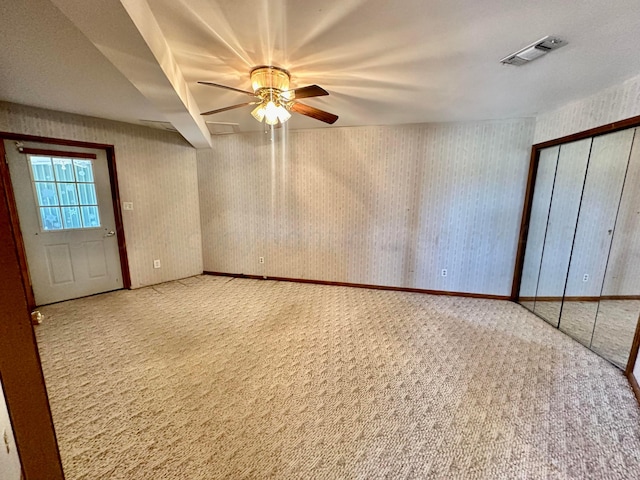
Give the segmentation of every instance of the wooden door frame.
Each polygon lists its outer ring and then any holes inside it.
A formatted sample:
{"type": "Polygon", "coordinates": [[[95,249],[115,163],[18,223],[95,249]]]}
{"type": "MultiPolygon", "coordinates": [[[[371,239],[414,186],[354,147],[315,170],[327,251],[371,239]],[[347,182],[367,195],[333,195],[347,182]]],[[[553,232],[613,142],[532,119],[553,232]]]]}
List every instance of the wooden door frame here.
{"type": "MultiPolygon", "coordinates": [[[[115,149],[113,145],[95,143],[46,137],[5,132],[0,132],[0,158],[6,158],[6,154],[3,140],[26,141],[73,147],[89,148],[105,151],[107,160],[118,247],[123,285],[128,290],[131,286],[130,272],[124,232],[116,167],[115,149]]],[[[5,188],[5,194],[7,199],[14,237],[18,251],[18,256],[25,288],[29,309],[33,310],[36,306],[27,260],[26,252],[19,222],[16,203],[8,166],[6,161],[0,161],[0,176],[5,188]]]]}
{"type": "Polygon", "coordinates": [[[24,268],[19,254],[20,246],[16,240],[19,234],[15,227],[10,207],[11,204],[7,189],[7,178],[3,176],[0,180],[0,267],[2,282],[0,290],[0,375],[13,432],[25,480],[36,480],[44,478],[54,480],[63,480],[64,476],[36,341],[30,317],[27,294],[26,282],[23,276],[24,268]]]}
{"type": "MultiPolygon", "coordinates": [[[[640,115],[604,125],[555,139],[532,145],[529,169],[520,229],[512,289],[510,297],[511,301],[518,302],[519,292],[523,269],[527,238],[539,159],[541,150],[571,142],[599,136],[630,128],[640,127],[640,115]]],[[[626,368],[625,373],[640,403],[640,386],[633,375],[633,371],[640,348],[640,317],[637,324],[633,343],[626,368]]]]}
{"type": "Polygon", "coordinates": [[[640,348],[640,318],[639,320],[636,329],[634,338],[630,353],[628,362],[625,370],[625,374],[627,377],[636,397],[640,403],[640,386],[637,379],[635,377],[633,372],[637,359],[640,348]]]}

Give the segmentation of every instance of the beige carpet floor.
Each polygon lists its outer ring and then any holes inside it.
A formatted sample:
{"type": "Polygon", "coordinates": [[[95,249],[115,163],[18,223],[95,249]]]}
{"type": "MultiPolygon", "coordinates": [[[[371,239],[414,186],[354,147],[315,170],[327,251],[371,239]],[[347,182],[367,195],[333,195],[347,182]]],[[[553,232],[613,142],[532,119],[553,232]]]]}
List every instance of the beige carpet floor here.
{"type": "Polygon", "coordinates": [[[65,472],[68,479],[395,479],[428,478],[504,479],[522,478],[613,479],[637,478],[640,473],[640,409],[626,380],[617,368],[518,305],[509,302],[278,282],[201,276],[132,291],[120,291],[44,307],[45,321],[36,330],[65,472]]]}

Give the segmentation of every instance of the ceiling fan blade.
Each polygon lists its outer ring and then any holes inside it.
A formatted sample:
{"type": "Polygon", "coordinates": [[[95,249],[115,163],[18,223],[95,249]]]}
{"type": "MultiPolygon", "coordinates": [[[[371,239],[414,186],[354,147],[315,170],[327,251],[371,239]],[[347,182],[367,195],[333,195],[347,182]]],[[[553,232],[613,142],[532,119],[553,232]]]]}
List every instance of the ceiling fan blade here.
{"type": "Polygon", "coordinates": [[[295,97],[297,99],[301,98],[305,98],[330,95],[327,91],[317,85],[311,85],[304,87],[294,89],[295,97]]]}
{"type": "Polygon", "coordinates": [[[322,110],[300,103],[296,102],[290,107],[293,111],[301,114],[321,121],[329,124],[333,124],[338,120],[338,116],[322,110]]]}
{"type": "Polygon", "coordinates": [[[210,115],[238,108],[244,107],[246,106],[255,104],[257,102],[246,102],[248,103],[244,103],[226,107],[201,113],[201,115],[210,115]]]}
{"type": "Polygon", "coordinates": [[[252,96],[256,95],[252,92],[247,91],[223,85],[205,81],[198,81],[199,84],[217,87],[234,91],[252,96]]]}

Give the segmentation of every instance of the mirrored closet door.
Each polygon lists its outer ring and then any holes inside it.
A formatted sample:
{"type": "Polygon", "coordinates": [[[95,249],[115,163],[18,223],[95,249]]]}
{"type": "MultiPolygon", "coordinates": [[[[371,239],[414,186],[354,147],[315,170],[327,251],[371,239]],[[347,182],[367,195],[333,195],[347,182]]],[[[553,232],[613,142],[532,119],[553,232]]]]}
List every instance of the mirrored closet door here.
{"type": "Polygon", "coordinates": [[[518,300],[524,306],[548,322],[623,369],[626,365],[640,313],[640,137],[639,128],[632,128],[542,149],[539,153],[518,300]]]}

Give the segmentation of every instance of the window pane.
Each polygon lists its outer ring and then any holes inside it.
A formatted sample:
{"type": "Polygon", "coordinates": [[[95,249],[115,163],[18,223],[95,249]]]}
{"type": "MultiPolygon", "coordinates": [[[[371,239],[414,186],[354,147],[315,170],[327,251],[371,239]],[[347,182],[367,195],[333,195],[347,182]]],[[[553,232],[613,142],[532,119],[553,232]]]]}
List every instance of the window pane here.
{"type": "Polygon", "coordinates": [[[73,228],[81,228],[81,221],[80,216],[79,207],[61,207],[62,213],[64,228],[68,229],[73,228]]]}
{"type": "Polygon", "coordinates": [[[52,158],[56,177],[56,180],[60,182],[71,181],[75,180],[72,163],[72,159],[56,158],[52,158]]]}
{"type": "Polygon", "coordinates": [[[55,207],[54,208],[48,207],[49,208],[40,208],[40,213],[42,222],[43,230],[59,230],[63,228],[62,225],[61,217],[59,208],[55,207]]]}
{"type": "Polygon", "coordinates": [[[86,183],[88,184],[79,183],[77,185],[79,194],[80,204],[85,205],[97,205],[97,200],[96,196],[95,187],[93,183],[86,183]]]}
{"type": "Polygon", "coordinates": [[[59,197],[61,205],[78,205],[78,201],[77,196],[76,187],[74,183],[58,183],[59,197]]]}
{"type": "Polygon", "coordinates": [[[74,163],[77,182],[93,182],[94,180],[92,168],[92,164],[91,160],[74,160],[73,163],[74,163]]]}
{"type": "Polygon", "coordinates": [[[100,222],[98,208],[95,206],[81,206],[83,225],[85,228],[96,227],[100,227],[100,222]]]}
{"type": "Polygon", "coordinates": [[[37,157],[33,156],[35,157],[30,157],[30,161],[33,173],[33,177],[35,181],[54,181],[53,168],[51,164],[51,159],[48,157],[37,157]]]}
{"type": "Polygon", "coordinates": [[[35,184],[38,200],[39,206],[51,206],[58,205],[58,198],[56,190],[55,183],[36,182],[35,184]]]}
{"type": "Polygon", "coordinates": [[[54,230],[88,228],[95,228],[100,226],[100,218],[97,203],[97,194],[94,182],[93,162],[89,160],[42,156],[35,155],[29,157],[39,208],[43,230],[54,230]]]}

